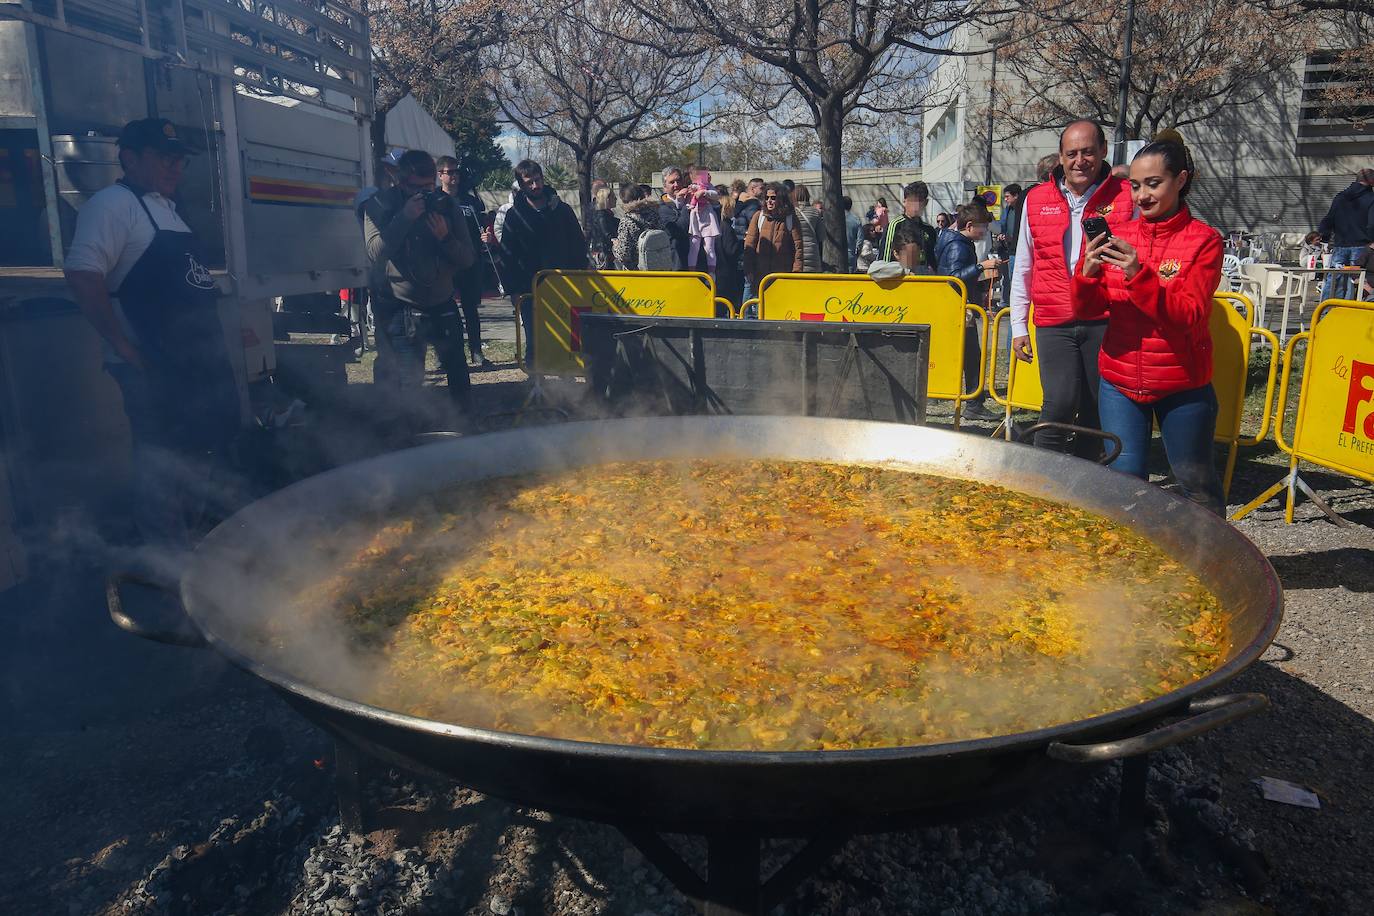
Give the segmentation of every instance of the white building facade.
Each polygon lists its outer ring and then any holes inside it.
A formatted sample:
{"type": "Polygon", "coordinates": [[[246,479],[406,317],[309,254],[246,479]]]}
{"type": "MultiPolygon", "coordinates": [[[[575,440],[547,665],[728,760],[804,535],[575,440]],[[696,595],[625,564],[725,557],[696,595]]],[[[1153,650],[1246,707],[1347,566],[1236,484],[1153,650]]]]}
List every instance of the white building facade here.
{"type": "MultiPolygon", "coordinates": [[[[1330,53],[1316,53],[1285,71],[1273,73],[1262,97],[1250,105],[1228,109],[1224,115],[1181,129],[1198,165],[1199,174],[1190,199],[1195,214],[1222,230],[1297,233],[1315,228],[1336,193],[1350,183],[1359,169],[1374,166],[1374,127],[1359,128],[1318,110],[1312,103],[1313,89],[1332,69],[1330,53]]],[[[987,115],[992,67],[991,52],[944,59],[935,73],[934,102],[925,112],[923,124],[923,172],[931,187],[985,184],[988,158],[987,115]]],[[[1034,183],[1036,161],[1058,149],[1058,132],[1041,130],[991,145],[991,183],[1034,183]]],[[[989,46],[981,36],[967,31],[956,37],[954,47],[976,52],[989,46]]],[[[1021,96],[1023,87],[1008,87],[1010,76],[1004,66],[996,74],[996,92],[1021,96]]],[[[1112,125],[1103,126],[1111,136],[1112,125]]]]}

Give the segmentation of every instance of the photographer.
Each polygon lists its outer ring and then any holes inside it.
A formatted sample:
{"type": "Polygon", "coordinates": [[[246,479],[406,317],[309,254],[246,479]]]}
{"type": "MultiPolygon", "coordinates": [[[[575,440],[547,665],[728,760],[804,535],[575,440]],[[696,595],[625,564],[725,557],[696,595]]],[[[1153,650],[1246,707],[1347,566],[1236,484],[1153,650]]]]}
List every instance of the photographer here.
{"type": "Polygon", "coordinates": [[[398,162],[398,184],[368,199],[363,209],[365,243],[371,267],[369,282],[377,328],[378,353],[374,381],[404,390],[423,385],[425,345],[433,345],[447,377],[451,398],[462,411],[470,408],[470,380],[462,348],[463,336],[461,319],[454,301],[456,274],[473,266],[476,254],[465,222],[450,196],[435,188],[436,166],[428,152],[410,150],[398,162]]]}

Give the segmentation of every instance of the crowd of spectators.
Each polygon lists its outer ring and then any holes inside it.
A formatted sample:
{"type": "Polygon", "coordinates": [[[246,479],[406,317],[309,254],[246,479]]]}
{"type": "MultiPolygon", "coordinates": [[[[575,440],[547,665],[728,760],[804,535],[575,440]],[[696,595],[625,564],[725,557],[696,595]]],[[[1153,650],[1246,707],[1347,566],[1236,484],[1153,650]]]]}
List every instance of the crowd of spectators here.
{"type": "MultiPolygon", "coordinates": [[[[1009,307],[1013,355],[1036,365],[1044,393],[1043,419],[1056,424],[1038,434],[1036,445],[1093,459],[1101,454],[1100,440],[1074,433],[1071,427],[1104,428],[1123,441],[1118,469],[1143,477],[1151,425],[1160,426],[1175,479],[1188,497],[1224,512],[1209,449],[1217,402],[1212,390],[1208,312],[1220,275],[1220,236],[1188,213],[1186,197],[1197,169],[1177,132],[1165,132],[1127,164],[1109,165],[1104,130],[1092,121],[1075,121],[1061,133],[1059,152],[1040,160],[1034,186],[1006,185],[1000,202],[975,196],[929,218],[930,188],[920,180],[903,186],[899,209],[880,196],[861,219],[842,195],[844,251],[832,251],[821,202],[808,185],[759,179],[714,185],[706,168],[662,168],[658,186],[594,182],[590,208],[582,221],[546,182],[538,162],[518,162],[509,198],[478,234],[483,212],[457,163],[411,152],[400,158],[396,187],[375,196],[361,211],[373,263],[372,294],[386,316],[378,325],[379,340],[398,376],[414,382],[417,350],[433,343],[456,391],[467,391],[461,338],[466,324],[473,364],[481,364],[480,328],[470,316],[471,272],[491,263],[526,326],[526,365],[533,359],[531,283],[540,270],[698,271],[712,276],[718,294],[740,309],[756,297],[765,276],[781,273],[864,273],[879,285],[910,275],[949,277],[966,295],[965,393],[976,392],[987,320],[1000,307],[1009,307]]],[[[1374,171],[1368,171],[1338,197],[1318,233],[1333,240],[1336,262],[1367,257],[1374,234],[1374,171]]],[[[975,420],[998,417],[980,400],[965,401],[962,412],[975,420]]]]}

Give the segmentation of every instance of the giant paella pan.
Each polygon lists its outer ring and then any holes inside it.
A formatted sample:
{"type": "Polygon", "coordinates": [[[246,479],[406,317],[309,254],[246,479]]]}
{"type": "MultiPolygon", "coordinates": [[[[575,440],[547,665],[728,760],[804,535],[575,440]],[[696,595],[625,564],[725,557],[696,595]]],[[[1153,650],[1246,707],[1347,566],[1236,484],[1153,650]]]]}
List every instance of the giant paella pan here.
{"type": "Polygon", "coordinates": [[[1263,708],[1258,695],[1207,696],[1260,656],[1280,623],[1281,589],[1264,555],[1222,519],[1153,486],[1067,456],[950,432],[869,422],[790,417],[683,417],[562,424],[426,445],[331,471],[260,500],[221,525],[198,548],[178,588],[190,622],[208,645],[279,690],[306,715],[368,753],[531,806],[618,823],[710,832],[737,825],[764,836],[814,832],[817,823],[878,830],[929,813],[1021,793],[1079,763],[1145,753],[1263,708]]]}

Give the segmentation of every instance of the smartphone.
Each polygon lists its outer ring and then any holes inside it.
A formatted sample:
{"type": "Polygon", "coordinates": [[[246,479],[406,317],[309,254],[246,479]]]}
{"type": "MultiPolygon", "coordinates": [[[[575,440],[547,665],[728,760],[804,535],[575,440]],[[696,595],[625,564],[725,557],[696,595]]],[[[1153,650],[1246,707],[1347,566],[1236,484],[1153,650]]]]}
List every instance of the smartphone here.
{"type": "Polygon", "coordinates": [[[1110,239],[1112,235],[1107,221],[1104,217],[1098,216],[1085,218],[1082,224],[1085,240],[1091,240],[1103,235],[1110,239]]]}

